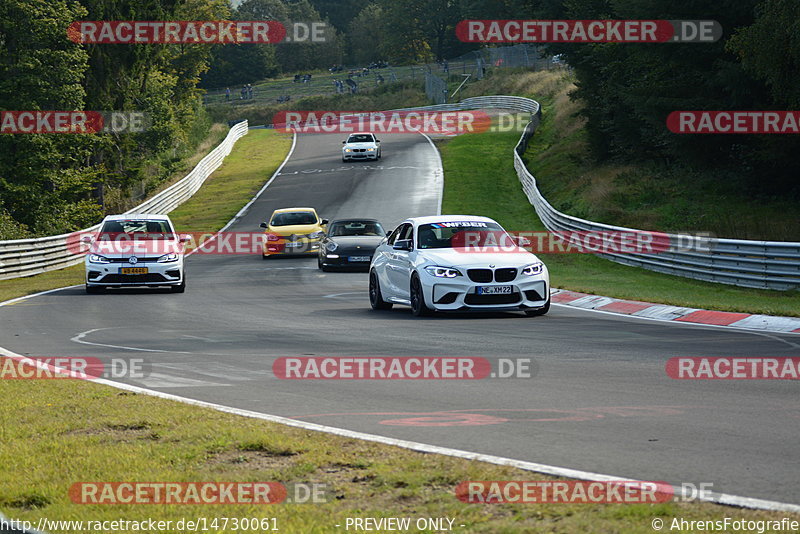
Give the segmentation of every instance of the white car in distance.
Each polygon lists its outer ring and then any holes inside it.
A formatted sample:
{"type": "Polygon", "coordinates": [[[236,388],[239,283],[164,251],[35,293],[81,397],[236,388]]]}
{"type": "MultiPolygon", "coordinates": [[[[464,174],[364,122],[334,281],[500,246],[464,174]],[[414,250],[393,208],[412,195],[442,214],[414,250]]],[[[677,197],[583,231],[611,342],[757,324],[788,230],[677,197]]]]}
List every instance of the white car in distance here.
{"type": "Polygon", "coordinates": [[[108,215],[103,221],[98,232],[92,236],[83,236],[82,241],[90,246],[85,258],[85,288],[87,293],[100,293],[109,287],[167,286],[174,292],[181,293],[185,291],[186,284],[183,243],[187,240],[176,233],[169,217],[164,215],[140,214],[108,215]]]}
{"type": "Polygon", "coordinates": [[[368,132],[352,133],[347,140],[343,141],[342,154],[342,161],[345,162],[353,160],[373,160],[378,161],[381,157],[381,151],[380,140],[377,139],[374,134],[368,132]]]}
{"type": "Polygon", "coordinates": [[[369,283],[369,296],[372,309],[389,309],[395,304],[410,305],[414,316],[427,315],[434,311],[522,311],[529,316],[546,315],[550,306],[550,283],[548,270],[538,257],[518,246],[517,240],[510,235],[494,220],[484,217],[460,215],[448,215],[411,218],[403,222],[377,247],[370,266],[369,283]]]}

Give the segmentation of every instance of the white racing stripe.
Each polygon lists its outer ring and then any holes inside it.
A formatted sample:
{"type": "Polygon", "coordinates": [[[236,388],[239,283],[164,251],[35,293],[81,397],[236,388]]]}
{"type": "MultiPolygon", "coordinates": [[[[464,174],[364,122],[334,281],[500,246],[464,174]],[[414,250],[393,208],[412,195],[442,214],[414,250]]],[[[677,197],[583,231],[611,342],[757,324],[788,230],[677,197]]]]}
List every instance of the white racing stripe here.
{"type": "Polygon", "coordinates": [[[105,328],[101,328],[91,329],[80,333],[70,339],[70,341],[81,344],[111,348],[134,351],[148,352],[167,353],[190,354],[190,352],[155,349],[108,344],[86,341],[84,337],[95,332],[103,330],[108,330],[114,328],[123,328],[121,327],[107,327],[105,328]]]}

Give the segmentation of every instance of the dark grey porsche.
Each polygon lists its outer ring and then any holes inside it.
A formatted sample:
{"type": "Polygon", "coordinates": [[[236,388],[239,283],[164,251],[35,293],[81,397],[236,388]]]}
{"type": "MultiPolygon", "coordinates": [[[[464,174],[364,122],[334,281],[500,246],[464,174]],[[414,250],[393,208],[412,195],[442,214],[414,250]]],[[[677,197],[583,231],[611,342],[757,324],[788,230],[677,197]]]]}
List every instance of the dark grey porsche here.
{"type": "Polygon", "coordinates": [[[325,272],[334,268],[369,269],[372,256],[376,248],[385,237],[386,233],[381,224],[376,219],[338,219],[329,224],[326,234],[320,244],[318,258],[318,267],[325,272]]]}

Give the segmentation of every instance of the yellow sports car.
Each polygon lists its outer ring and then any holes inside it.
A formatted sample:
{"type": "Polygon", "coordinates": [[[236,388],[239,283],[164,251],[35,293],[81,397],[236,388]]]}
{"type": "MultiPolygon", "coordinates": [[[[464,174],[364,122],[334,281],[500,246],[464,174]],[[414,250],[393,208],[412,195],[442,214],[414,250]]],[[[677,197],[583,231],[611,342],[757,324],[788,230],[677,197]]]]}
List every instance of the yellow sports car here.
{"type": "Polygon", "coordinates": [[[278,255],[317,254],[328,220],[319,218],[314,208],[285,208],[274,211],[268,222],[261,223],[260,227],[265,228],[265,236],[262,255],[263,259],[278,255]]]}

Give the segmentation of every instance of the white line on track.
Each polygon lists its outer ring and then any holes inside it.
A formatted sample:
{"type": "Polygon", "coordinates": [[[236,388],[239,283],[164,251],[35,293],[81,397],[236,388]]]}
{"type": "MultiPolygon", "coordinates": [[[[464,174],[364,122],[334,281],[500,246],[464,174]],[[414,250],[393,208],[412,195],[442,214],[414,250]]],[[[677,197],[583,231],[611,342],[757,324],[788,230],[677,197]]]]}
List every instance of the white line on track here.
{"type": "MultiPolygon", "coordinates": [[[[631,480],[627,477],[623,478],[560,467],[465,451],[332,427],[207,402],[102,379],[92,379],[91,381],[120,389],[251,418],[357,439],[390,445],[420,452],[438,454],[522,469],[539,473],[584,480],[609,481],[631,480]]],[[[800,505],[725,494],[716,494],[708,497],[701,497],[700,500],[733,506],[768,510],[800,513],[800,505]]],[[[272,182],[287,162],[295,148],[297,137],[295,133],[289,154],[267,183],[240,212],[223,227],[222,231],[238,220],[272,182]]],[[[0,307],[10,305],[28,299],[66,289],[81,287],[80,285],[73,285],[24,296],[0,303],[0,307]]],[[[627,317],[649,320],[680,326],[712,327],[715,325],[695,325],[688,323],[677,324],[661,320],[616,314],[599,310],[583,309],[588,312],[604,313],[618,317],[627,317]]],[[[0,346],[0,355],[17,360],[25,358],[0,346]]],[[[436,150],[441,165],[441,157],[432,140],[427,135],[423,134],[436,150]]],[[[560,304],[553,303],[554,306],[566,307],[575,310],[582,309],[560,304]]],[[[681,495],[681,488],[676,488],[676,495],[681,495]]],[[[52,367],[38,361],[36,365],[52,367]]],[[[441,194],[439,200],[439,213],[441,213],[441,194]]],[[[736,331],[749,332],[737,328],[736,331]]],[[[748,331],[752,333],[764,333],[748,331]]]]}
{"type": "Polygon", "coordinates": [[[103,330],[108,330],[114,328],[121,328],[119,327],[108,327],[104,328],[91,329],[80,333],[70,339],[71,341],[82,344],[134,351],[166,353],[191,354],[190,352],[155,349],[151,349],[136,347],[118,345],[99,343],[87,341],[83,338],[88,335],[103,330]]]}
{"type": "MultiPolygon", "coordinates": [[[[120,389],[232,414],[315,431],[394,446],[415,451],[442,455],[512,467],[548,475],[595,481],[636,481],[626,477],[620,477],[489,455],[360,432],[251,411],[198,400],[103,379],[90,379],[90,381],[120,389]]],[[[715,494],[698,499],[704,501],[740,507],[800,513],[800,505],[724,494],[715,494]]],[[[17,360],[26,358],[0,347],[0,355],[17,360]]],[[[686,496],[681,487],[673,487],[676,496],[686,496]]],[[[50,365],[37,361],[36,365],[54,369],[50,365]]]]}

